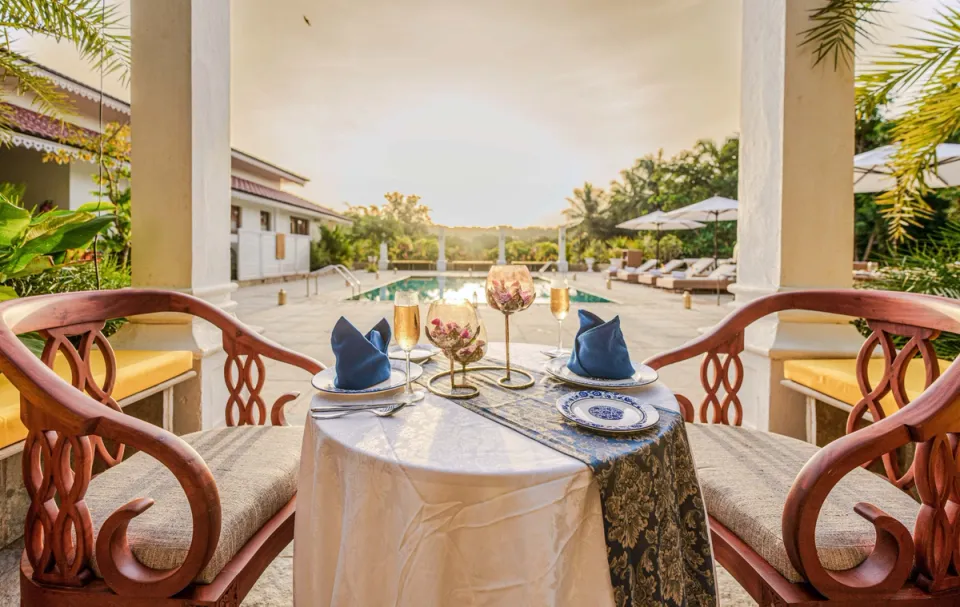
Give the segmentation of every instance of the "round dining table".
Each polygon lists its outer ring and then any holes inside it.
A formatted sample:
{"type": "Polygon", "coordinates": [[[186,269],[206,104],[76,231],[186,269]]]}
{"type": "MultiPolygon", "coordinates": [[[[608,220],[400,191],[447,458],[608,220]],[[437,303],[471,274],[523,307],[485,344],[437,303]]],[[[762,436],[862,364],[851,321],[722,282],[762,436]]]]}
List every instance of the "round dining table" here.
{"type": "MultiPolygon", "coordinates": [[[[297,501],[293,571],[295,604],[299,607],[397,607],[497,606],[612,607],[614,603],[599,491],[588,465],[428,391],[423,401],[404,408],[391,417],[379,417],[366,412],[333,419],[306,418],[297,501]]],[[[628,392],[651,404],[676,411],[679,407],[673,393],[660,381],[628,392]]],[[[549,346],[513,343],[510,359],[527,369],[539,369],[547,359],[541,352],[549,346]]],[[[424,369],[424,378],[447,368],[442,355],[424,369]]],[[[492,342],[487,356],[503,360],[505,344],[492,342]]],[[[341,402],[317,393],[311,406],[327,406],[341,402]]]]}

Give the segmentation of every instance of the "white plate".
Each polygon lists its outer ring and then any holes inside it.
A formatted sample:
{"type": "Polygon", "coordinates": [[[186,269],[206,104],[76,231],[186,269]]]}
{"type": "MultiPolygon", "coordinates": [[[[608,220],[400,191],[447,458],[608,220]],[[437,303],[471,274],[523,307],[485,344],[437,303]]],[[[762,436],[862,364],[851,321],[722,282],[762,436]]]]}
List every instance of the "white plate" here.
{"type": "MultiPolygon", "coordinates": [[[[361,390],[346,390],[335,387],[334,381],[336,377],[335,367],[330,367],[315,375],[311,381],[313,387],[322,392],[333,394],[363,394],[384,392],[404,386],[406,382],[405,371],[405,362],[397,361],[391,361],[391,374],[387,380],[361,390]]],[[[419,378],[423,373],[423,368],[415,363],[411,363],[411,382],[419,378]]]]}
{"type": "MultiPolygon", "coordinates": [[[[430,359],[442,351],[431,344],[417,344],[410,354],[411,361],[415,363],[421,363],[430,359]]],[[[388,352],[389,359],[406,361],[406,356],[403,350],[398,346],[394,346],[388,352]]]]}
{"type": "Polygon", "coordinates": [[[639,402],[632,397],[620,394],[595,390],[585,390],[569,394],[557,400],[556,407],[563,416],[577,424],[592,429],[607,432],[621,433],[636,432],[656,425],[659,419],[659,412],[653,406],[639,402]]]}
{"type": "Polygon", "coordinates": [[[588,377],[578,375],[567,368],[567,359],[555,358],[545,363],[545,371],[555,378],[574,385],[591,388],[609,389],[614,388],[630,388],[642,386],[655,382],[658,378],[658,373],[654,369],[636,362],[632,362],[635,372],[632,377],[618,380],[588,377]]]}

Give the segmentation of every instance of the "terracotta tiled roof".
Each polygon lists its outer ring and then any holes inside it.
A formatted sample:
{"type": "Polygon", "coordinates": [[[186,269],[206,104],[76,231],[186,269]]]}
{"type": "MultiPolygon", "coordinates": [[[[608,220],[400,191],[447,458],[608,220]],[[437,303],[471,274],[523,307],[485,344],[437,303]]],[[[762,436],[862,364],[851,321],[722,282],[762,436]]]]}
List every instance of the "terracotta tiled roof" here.
{"type": "MultiPolygon", "coordinates": [[[[44,116],[31,110],[5,103],[1,104],[9,115],[13,129],[17,131],[51,141],[60,141],[64,135],[74,129],[93,137],[98,136],[95,131],[67,123],[66,126],[58,120],[44,116]]],[[[232,189],[241,192],[278,202],[309,211],[322,214],[345,221],[349,221],[346,217],[330,209],[284,191],[268,187],[233,175],[232,180],[232,189]]]]}
{"type": "Polygon", "coordinates": [[[79,132],[94,138],[98,135],[96,131],[77,126],[73,124],[48,117],[31,110],[10,104],[0,103],[4,111],[10,118],[12,128],[17,131],[52,141],[59,141],[73,133],[79,132]]]}
{"type": "Polygon", "coordinates": [[[284,191],[262,185],[236,176],[232,176],[232,189],[244,193],[282,203],[309,211],[320,213],[345,221],[349,221],[346,217],[330,209],[284,191]]]}

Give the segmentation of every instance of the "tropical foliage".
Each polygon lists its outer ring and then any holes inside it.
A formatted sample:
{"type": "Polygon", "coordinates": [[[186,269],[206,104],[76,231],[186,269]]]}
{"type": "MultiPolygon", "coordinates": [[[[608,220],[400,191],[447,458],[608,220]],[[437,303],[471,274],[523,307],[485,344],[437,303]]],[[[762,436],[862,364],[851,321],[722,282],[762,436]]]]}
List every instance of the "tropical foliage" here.
{"type": "MultiPolygon", "coordinates": [[[[936,146],[951,141],[960,134],[960,8],[944,5],[937,16],[915,34],[912,42],[893,45],[860,76],[858,84],[858,113],[867,114],[892,99],[900,102],[906,109],[897,119],[890,133],[897,149],[892,162],[896,186],[877,198],[891,238],[896,242],[911,237],[910,228],[921,225],[936,215],[927,198],[931,188],[927,182],[935,172],[936,146]]],[[[841,61],[851,66],[858,36],[869,39],[878,22],[872,17],[892,0],[830,0],[812,15],[816,25],[805,33],[804,43],[814,45],[817,61],[831,61],[836,67],[841,61]]]]}
{"type": "Polygon", "coordinates": [[[121,268],[128,268],[131,260],[131,163],[130,124],[110,123],[105,126],[102,134],[72,126],[67,126],[61,140],[74,149],[70,152],[63,149],[44,153],[43,161],[64,164],[79,160],[99,165],[93,177],[94,183],[99,189],[90,193],[92,198],[109,201],[110,205],[102,204],[100,209],[113,211],[114,222],[104,234],[102,240],[105,251],[112,253],[121,268]]]}
{"type": "MultiPolygon", "coordinates": [[[[862,285],[866,288],[929,294],[952,298],[960,298],[960,265],[957,261],[960,257],[960,224],[948,222],[930,238],[923,242],[914,241],[907,243],[902,249],[884,258],[884,265],[877,278],[862,285]]],[[[960,354],[960,335],[945,333],[933,342],[939,357],[952,360],[960,354]]],[[[866,330],[861,323],[861,330],[866,330]]]]}
{"type": "MultiPolygon", "coordinates": [[[[0,187],[0,283],[81,262],[86,261],[85,250],[96,235],[113,222],[113,216],[109,214],[97,216],[87,204],[75,211],[42,208],[26,209],[21,205],[25,187],[6,184],[0,187]]],[[[2,285],[0,289],[0,299],[16,298],[18,294],[11,285],[2,285]]]]}
{"type": "MultiPolygon", "coordinates": [[[[130,54],[129,39],[125,32],[119,12],[115,6],[104,7],[100,0],[0,0],[0,74],[17,82],[16,94],[31,97],[34,109],[44,115],[59,118],[73,112],[68,97],[51,80],[35,73],[30,59],[13,49],[17,34],[71,42],[83,58],[105,73],[119,73],[123,78],[128,74],[130,54]]],[[[9,107],[3,103],[4,89],[0,87],[0,143],[9,140],[12,125],[9,107]]]]}
{"type": "MultiPolygon", "coordinates": [[[[610,249],[637,248],[651,248],[651,257],[656,244],[653,235],[642,236],[643,243],[616,243],[612,239],[619,235],[624,238],[635,233],[617,229],[616,224],[658,210],[668,211],[700,201],[715,195],[737,199],[739,140],[732,137],[719,144],[709,140],[700,140],[690,149],[667,158],[662,151],[639,158],[604,190],[587,183],[567,199],[569,206],[564,215],[575,225],[573,232],[573,250],[576,256],[600,258],[596,255],[586,255],[587,248],[598,242],[607,242],[610,249]]],[[[684,253],[690,256],[713,256],[713,224],[701,229],[662,235],[661,257],[666,258],[663,252],[674,253],[678,241],[684,253]]],[[[732,222],[720,222],[718,235],[721,256],[730,256],[736,237],[736,225],[732,222]]]]}

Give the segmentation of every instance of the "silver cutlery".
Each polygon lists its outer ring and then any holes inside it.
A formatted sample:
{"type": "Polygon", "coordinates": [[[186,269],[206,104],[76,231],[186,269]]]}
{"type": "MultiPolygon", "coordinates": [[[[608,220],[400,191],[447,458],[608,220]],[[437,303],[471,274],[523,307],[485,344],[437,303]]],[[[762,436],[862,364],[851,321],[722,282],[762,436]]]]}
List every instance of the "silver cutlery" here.
{"type": "Polygon", "coordinates": [[[362,410],[383,408],[403,403],[407,400],[403,398],[392,398],[378,401],[366,401],[356,404],[331,404],[328,406],[315,406],[310,409],[311,412],[329,412],[343,410],[362,410]]]}
{"type": "Polygon", "coordinates": [[[405,399],[404,401],[395,401],[385,404],[370,405],[351,407],[347,408],[343,407],[317,408],[311,409],[311,417],[315,419],[332,419],[359,412],[369,412],[379,417],[388,417],[392,416],[401,409],[413,402],[405,399]]]}

